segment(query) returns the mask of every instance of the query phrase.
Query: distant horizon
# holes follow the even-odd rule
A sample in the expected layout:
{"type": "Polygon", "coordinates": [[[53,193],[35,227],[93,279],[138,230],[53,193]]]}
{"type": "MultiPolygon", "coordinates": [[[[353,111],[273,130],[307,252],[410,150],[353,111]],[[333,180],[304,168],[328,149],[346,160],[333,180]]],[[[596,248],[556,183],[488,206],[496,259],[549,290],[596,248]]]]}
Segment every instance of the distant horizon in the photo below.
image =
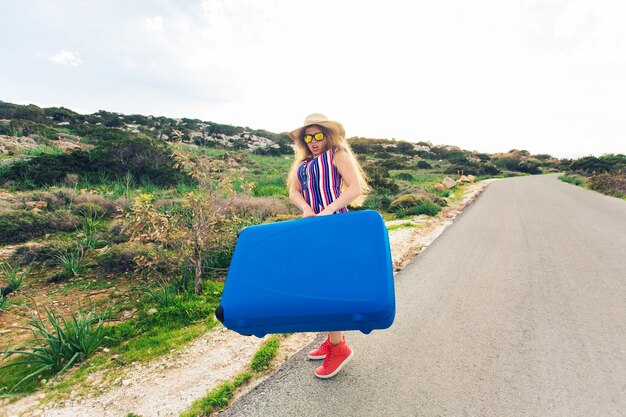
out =
{"type": "MultiPolygon", "coordinates": [[[[246,128],[253,130],[265,130],[274,133],[287,133],[288,131],[279,131],[273,130],[263,127],[257,127],[244,124],[235,124],[219,121],[187,116],[172,116],[164,114],[156,114],[141,112],[125,112],[100,108],[94,111],[90,111],[83,109],[73,108],[67,105],[59,104],[52,104],[50,105],[32,102],[26,103],[21,103],[0,99],[0,101],[11,104],[22,105],[35,105],[41,108],[63,107],[82,115],[89,115],[97,113],[100,111],[126,115],[139,115],[147,117],[164,117],[172,119],[181,119],[185,118],[199,120],[204,122],[208,122],[229,125],[246,128]]],[[[559,159],[576,159],[591,156],[598,157],[609,154],[622,154],[622,152],[608,152],[600,154],[589,154],[576,157],[565,157],[545,152],[535,152],[524,147],[512,148],[496,151],[487,151],[475,149],[469,149],[454,143],[438,143],[428,139],[411,139],[388,137],[375,137],[370,135],[354,134],[347,133],[347,138],[357,137],[361,137],[369,139],[377,139],[403,141],[412,143],[423,142],[428,142],[435,146],[456,146],[463,150],[477,153],[496,154],[505,154],[512,150],[527,151],[532,155],[542,155],[546,154],[559,159]]]]}

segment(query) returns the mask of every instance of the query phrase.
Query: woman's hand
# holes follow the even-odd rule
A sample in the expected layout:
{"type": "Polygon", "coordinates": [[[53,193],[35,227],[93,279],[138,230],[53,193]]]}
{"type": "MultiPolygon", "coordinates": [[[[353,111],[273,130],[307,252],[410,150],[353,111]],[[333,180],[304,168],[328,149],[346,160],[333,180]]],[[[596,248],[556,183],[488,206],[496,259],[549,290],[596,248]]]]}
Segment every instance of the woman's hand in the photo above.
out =
{"type": "Polygon", "coordinates": [[[304,218],[308,217],[312,217],[316,215],[315,213],[310,206],[306,205],[307,206],[303,208],[302,213],[302,217],[304,218]]]}
{"type": "Polygon", "coordinates": [[[330,215],[334,214],[335,210],[330,210],[328,207],[324,209],[324,210],[317,214],[317,216],[321,216],[330,215]]]}

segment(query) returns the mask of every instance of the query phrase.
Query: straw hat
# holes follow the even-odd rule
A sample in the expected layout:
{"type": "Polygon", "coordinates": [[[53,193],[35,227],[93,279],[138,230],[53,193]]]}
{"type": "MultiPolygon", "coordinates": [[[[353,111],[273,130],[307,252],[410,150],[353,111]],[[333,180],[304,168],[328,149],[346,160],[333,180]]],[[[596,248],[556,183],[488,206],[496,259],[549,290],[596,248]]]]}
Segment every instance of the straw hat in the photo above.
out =
{"type": "Polygon", "coordinates": [[[316,113],[306,116],[303,126],[288,133],[291,138],[295,140],[299,140],[302,136],[302,132],[309,126],[313,125],[317,125],[322,126],[330,131],[334,134],[345,138],[345,131],[343,125],[337,121],[329,120],[325,115],[316,113]]]}

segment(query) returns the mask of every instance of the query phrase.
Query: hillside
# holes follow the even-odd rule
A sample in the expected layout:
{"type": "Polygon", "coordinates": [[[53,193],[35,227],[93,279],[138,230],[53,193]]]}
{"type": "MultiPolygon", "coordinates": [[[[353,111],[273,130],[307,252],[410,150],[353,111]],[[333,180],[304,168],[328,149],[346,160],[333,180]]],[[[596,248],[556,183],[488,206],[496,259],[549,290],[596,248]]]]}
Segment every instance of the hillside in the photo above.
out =
{"type": "MultiPolygon", "coordinates": [[[[123,140],[153,140],[156,144],[169,143],[183,143],[219,149],[244,150],[261,155],[292,155],[291,140],[285,132],[277,133],[186,118],[178,119],[138,115],[126,115],[103,111],[88,115],[82,115],[65,108],[40,108],[34,105],[24,106],[0,102],[0,159],[5,172],[8,165],[39,155],[66,153],[71,151],[94,152],[91,159],[104,157],[92,148],[123,140]]],[[[383,139],[352,137],[350,141],[356,153],[363,155],[363,159],[376,159],[385,160],[381,167],[393,170],[408,168],[425,169],[435,169],[447,174],[455,174],[459,171],[475,175],[494,175],[516,172],[533,174],[560,169],[563,162],[548,155],[533,155],[521,149],[493,155],[464,150],[456,146],[438,145],[422,141],[416,143],[383,139]]],[[[116,175],[124,175],[130,167],[105,167],[97,165],[87,170],[77,162],[65,168],[88,172],[99,170],[116,175]]],[[[57,172],[48,181],[59,181],[61,173],[57,172]]],[[[0,181],[12,175],[0,175],[0,181]]]]}
{"type": "MultiPolygon", "coordinates": [[[[150,361],[200,337],[215,326],[214,311],[219,300],[239,229],[248,225],[296,218],[301,216],[288,200],[285,179],[294,154],[287,134],[197,120],[122,114],[101,111],[85,116],[64,108],[41,108],[0,102],[0,348],[4,351],[0,368],[0,396],[49,390],[62,399],[94,372],[116,373],[128,363],[150,361]],[[46,349],[46,362],[29,362],[27,352],[39,348],[33,333],[45,341],[44,347],[59,344],[66,349],[46,349]],[[71,345],[61,335],[59,328],[80,339],[71,345]],[[50,332],[50,323],[58,327],[50,332]]],[[[536,174],[579,167],[596,170],[600,166],[621,167],[623,155],[564,162],[548,155],[533,155],[522,149],[493,155],[464,150],[454,146],[359,137],[348,138],[374,189],[359,208],[378,210],[398,233],[423,232],[426,224],[446,221],[473,185],[468,184],[488,177],[536,174]]]]}

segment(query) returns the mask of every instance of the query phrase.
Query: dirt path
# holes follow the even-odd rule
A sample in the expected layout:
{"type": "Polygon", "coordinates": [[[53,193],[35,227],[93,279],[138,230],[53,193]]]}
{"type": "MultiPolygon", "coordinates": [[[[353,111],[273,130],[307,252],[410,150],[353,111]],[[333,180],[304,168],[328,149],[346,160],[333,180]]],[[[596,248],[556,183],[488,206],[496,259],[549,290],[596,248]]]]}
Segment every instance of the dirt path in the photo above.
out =
{"type": "MultiPolygon", "coordinates": [[[[41,403],[42,394],[23,398],[11,404],[3,404],[0,417],[19,416],[68,417],[89,415],[107,417],[120,417],[132,412],[144,417],[153,416],[176,416],[188,409],[194,400],[203,396],[213,388],[226,381],[245,368],[258,348],[266,339],[241,336],[220,326],[181,349],[146,364],[132,364],[126,367],[124,374],[110,382],[105,374],[97,373],[88,378],[96,393],[83,396],[74,393],[68,400],[57,403],[41,403]]],[[[436,217],[419,216],[388,222],[388,226],[411,223],[410,227],[392,229],[389,234],[395,271],[400,270],[414,257],[439,236],[458,214],[478,196],[490,181],[467,185],[463,199],[453,202],[436,217]]],[[[317,333],[296,333],[283,339],[275,363],[276,367],[280,366],[287,358],[307,345],[317,337],[317,333]]]]}

